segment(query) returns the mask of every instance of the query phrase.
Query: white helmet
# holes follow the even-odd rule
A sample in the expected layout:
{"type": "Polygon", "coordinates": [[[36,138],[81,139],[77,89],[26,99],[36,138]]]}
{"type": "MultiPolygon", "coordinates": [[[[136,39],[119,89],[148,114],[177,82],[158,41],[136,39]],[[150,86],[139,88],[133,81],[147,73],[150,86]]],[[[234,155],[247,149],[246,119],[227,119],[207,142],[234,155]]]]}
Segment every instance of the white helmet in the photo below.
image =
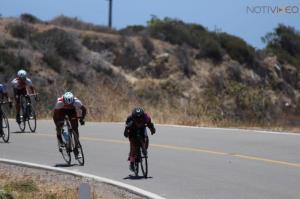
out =
{"type": "Polygon", "coordinates": [[[74,96],[71,92],[67,92],[63,95],[63,99],[66,104],[73,104],[74,102],[74,96]]]}
{"type": "Polygon", "coordinates": [[[18,77],[22,79],[26,79],[27,76],[27,72],[24,70],[22,69],[17,72],[17,77],[18,77]]]}

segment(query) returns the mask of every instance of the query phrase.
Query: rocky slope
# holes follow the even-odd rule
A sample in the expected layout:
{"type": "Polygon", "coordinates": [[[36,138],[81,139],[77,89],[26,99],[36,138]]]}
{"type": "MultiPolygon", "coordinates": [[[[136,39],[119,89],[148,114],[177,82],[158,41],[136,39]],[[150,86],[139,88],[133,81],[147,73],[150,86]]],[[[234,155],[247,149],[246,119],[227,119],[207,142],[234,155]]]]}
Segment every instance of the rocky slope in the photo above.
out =
{"type": "Polygon", "coordinates": [[[225,45],[221,45],[222,54],[216,58],[216,54],[207,54],[206,47],[194,46],[188,43],[170,42],[166,39],[147,34],[143,31],[139,33],[129,33],[129,29],[121,31],[111,30],[64,17],[60,17],[48,22],[43,22],[34,18],[29,18],[24,15],[20,18],[0,18],[0,82],[9,82],[14,76],[17,70],[21,68],[27,69],[40,95],[41,100],[38,104],[38,112],[41,117],[49,117],[54,104],[57,97],[67,90],[71,90],[87,105],[90,119],[101,121],[122,121],[134,106],[142,106],[153,115],[154,121],[184,124],[211,124],[223,121],[257,123],[284,122],[298,116],[298,110],[300,79],[299,66],[280,62],[275,54],[257,51],[254,61],[248,62],[235,57],[225,45]]]}

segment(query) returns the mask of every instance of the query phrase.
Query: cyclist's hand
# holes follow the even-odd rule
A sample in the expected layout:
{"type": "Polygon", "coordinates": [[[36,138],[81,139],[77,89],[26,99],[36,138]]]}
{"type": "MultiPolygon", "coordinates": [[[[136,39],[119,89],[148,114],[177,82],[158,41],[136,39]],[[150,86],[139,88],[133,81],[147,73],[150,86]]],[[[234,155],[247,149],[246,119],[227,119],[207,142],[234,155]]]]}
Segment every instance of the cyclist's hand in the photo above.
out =
{"type": "Polygon", "coordinates": [[[129,133],[128,130],[125,130],[124,133],[124,137],[128,138],[129,133]]]}
{"type": "Polygon", "coordinates": [[[156,129],[155,128],[151,131],[151,135],[155,134],[156,133],[156,129]]]}
{"type": "Polygon", "coordinates": [[[79,121],[81,125],[85,125],[85,122],[83,118],[82,117],[79,121]]]}

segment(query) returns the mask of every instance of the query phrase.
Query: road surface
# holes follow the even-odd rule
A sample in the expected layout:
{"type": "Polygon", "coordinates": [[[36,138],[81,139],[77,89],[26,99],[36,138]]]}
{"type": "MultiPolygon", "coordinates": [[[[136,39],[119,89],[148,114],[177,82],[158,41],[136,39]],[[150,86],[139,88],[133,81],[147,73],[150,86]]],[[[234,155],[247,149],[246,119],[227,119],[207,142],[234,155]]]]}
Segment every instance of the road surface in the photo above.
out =
{"type": "MultiPolygon", "coordinates": [[[[76,165],[66,168],[108,178],[132,185],[171,199],[196,199],[200,198],[211,199],[221,198],[226,199],[239,198],[248,199],[265,199],[300,198],[300,135],[285,133],[270,133],[230,129],[196,128],[169,126],[156,126],[157,134],[150,136],[149,165],[149,179],[134,178],[129,175],[127,157],[129,149],[128,140],[123,137],[123,124],[113,123],[88,123],[80,128],[80,137],[85,153],[86,163],[83,167],[76,165]]],[[[10,143],[6,144],[0,141],[0,157],[52,166],[61,166],[65,163],[58,151],[53,121],[42,120],[38,121],[37,133],[20,133],[14,121],[10,120],[12,134],[11,135],[10,143]]]]}

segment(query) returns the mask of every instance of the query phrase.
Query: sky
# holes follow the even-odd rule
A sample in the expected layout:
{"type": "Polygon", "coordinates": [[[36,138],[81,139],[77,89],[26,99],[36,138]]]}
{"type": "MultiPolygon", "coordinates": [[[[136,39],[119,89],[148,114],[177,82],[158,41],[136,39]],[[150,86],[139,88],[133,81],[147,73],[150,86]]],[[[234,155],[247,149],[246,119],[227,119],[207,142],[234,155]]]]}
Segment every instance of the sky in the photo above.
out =
{"type": "MultiPolygon", "coordinates": [[[[265,47],[260,38],[266,34],[272,31],[279,23],[295,27],[300,32],[300,0],[113,0],[113,27],[117,29],[123,28],[129,25],[146,25],[148,20],[154,15],[160,18],[169,17],[179,19],[188,22],[200,24],[212,31],[216,30],[229,33],[240,37],[253,46],[257,48],[265,47]],[[279,12],[279,8],[286,9],[279,12]]],[[[17,17],[24,13],[29,13],[43,20],[50,20],[57,16],[62,15],[73,17],[77,17],[81,20],[99,25],[107,25],[108,17],[108,0],[0,0],[0,14],[4,17],[17,17]]]]}

